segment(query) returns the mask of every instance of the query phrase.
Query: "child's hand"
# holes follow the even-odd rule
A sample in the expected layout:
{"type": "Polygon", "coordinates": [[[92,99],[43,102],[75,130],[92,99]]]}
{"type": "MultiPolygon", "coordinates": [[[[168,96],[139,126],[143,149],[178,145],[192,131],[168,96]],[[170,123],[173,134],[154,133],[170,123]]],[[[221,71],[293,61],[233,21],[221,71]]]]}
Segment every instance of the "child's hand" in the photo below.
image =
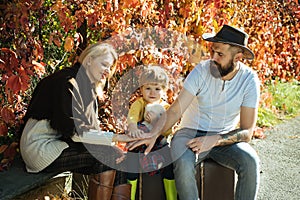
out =
{"type": "Polygon", "coordinates": [[[128,135],[133,138],[142,138],[142,137],[144,133],[145,132],[137,128],[135,129],[133,129],[129,130],[129,131],[128,135]]]}
{"type": "Polygon", "coordinates": [[[158,117],[153,111],[147,111],[144,116],[144,120],[151,124],[156,121],[157,121],[158,117]]]}

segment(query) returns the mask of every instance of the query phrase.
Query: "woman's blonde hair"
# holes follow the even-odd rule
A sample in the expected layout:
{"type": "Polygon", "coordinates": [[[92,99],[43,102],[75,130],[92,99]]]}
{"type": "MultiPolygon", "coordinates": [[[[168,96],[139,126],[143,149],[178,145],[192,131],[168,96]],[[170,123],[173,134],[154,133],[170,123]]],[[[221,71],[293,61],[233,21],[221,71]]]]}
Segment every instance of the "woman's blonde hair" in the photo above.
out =
{"type": "MultiPolygon", "coordinates": [[[[118,57],[116,52],[112,45],[111,45],[107,43],[96,43],[90,45],[85,49],[83,51],[80,55],[78,59],[78,63],[79,62],[86,67],[84,62],[87,57],[89,57],[93,59],[100,56],[112,55],[113,58],[115,63],[118,57]]],[[[104,87],[100,82],[95,84],[95,89],[98,96],[101,97],[103,96],[103,87],[104,87]]],[[[111,78],[115,70],[116,66],[117,65],[113,64],[111,70],[110,69],[111,72],[109,76],[109,80],[111,78]]]]}
{"type": "Polygon", "coordinates": [[[117,54],[115,50],[112,45],[111,45],[107,43],[95,43],[90,45],[85,49],[83,50],[78,59],[78,60],[82,65],[84,60],[87,56],[90,56],[92,58],[109,54],[111,54],[116,61],[117,57],[117,54]]]}

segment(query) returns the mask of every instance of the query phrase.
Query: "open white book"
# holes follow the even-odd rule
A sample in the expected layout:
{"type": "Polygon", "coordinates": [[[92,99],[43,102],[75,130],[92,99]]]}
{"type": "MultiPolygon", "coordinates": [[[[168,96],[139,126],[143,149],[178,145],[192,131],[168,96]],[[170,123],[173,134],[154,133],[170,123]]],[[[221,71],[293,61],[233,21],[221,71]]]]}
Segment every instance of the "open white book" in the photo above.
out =
{"type": "Polygon", "coordinates": [[[112,139],[114,134],[113,132],[109,132],[94,130],[90,130],[87,132],[83,132],[83,134],[84,135],[80,136],[76,134],[73,137],[72,135],[72,140],[75,142],[79,142],[92,144],[107,145],[113,145],[112,139]]]}

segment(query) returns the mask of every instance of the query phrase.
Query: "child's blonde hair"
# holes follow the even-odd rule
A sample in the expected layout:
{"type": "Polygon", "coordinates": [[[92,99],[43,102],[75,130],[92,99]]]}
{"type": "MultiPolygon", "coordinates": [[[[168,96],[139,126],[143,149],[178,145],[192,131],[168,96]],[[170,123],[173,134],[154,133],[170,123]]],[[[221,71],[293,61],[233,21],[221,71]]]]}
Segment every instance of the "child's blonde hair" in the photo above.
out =
{"type": "Polygon", "coordinates": [[[153,83],[162,85],[163,88],[165,88],[168,86],[169,80],[168,76],[164,69],[159,66],[147,66],[149,67],[145,67],[139,78],[139,85],[140,87],[146,84],[148,84],[153,83]]]}

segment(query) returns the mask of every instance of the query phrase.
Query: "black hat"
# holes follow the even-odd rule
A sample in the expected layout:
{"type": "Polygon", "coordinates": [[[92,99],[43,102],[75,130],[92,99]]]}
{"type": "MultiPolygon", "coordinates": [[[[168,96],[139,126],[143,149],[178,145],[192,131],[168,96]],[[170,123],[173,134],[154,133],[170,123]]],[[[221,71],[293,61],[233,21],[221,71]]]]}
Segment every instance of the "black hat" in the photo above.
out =
{"type": "Polygon", "coordinates": [[[236,46],[238,46],[244,49],[243,56],[246,59],[250,59],[250,60],[254,58],[254,53],[247,47],[248,39],[248,34],[247,34],[241,30],[230,26],[228,25],[224,25],[220,31],[215,35],[211,33],[204,33],[202,36],[203,39],[207,41],[213,42],[217,42],[224,43],[236,46]]]}

